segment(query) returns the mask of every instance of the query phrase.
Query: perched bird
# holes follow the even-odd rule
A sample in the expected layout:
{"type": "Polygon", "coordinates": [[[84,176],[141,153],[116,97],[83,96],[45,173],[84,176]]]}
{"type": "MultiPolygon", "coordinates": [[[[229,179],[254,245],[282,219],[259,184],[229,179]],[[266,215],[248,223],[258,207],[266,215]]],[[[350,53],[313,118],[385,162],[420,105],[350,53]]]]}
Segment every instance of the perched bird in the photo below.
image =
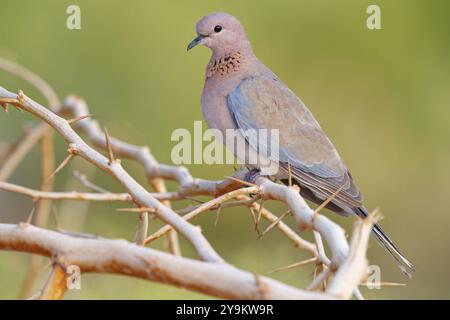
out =
{"type": "MultiPolygon", "coordinates": [[[[294,182],[300,186],[302,196],[318,204],[337,193],[327,207],[333,211],[343,215],[355,215],[364,218],[369,214],[363,205],[362,195],[355,184],[351,175],[335,148],[307,107],[278,77],[255,56],[243,27],[235,17],[226,13],[212,13],[202,18],[196,25],[197,37],[187,46],[188,51],[198,45],[203,45],[212,49],[212,55],[206,69],[206,78],[202,95],[202,109],[204,117],[210,128],[218,129],[223,133],[231,129],[241,131],[251,129],[279,129],[279,152],[277,160],[280,170],[274,176],[286,183],[289,171],[294,182]]],[[[399,251],[391,240],[383,231],[377,223],[372,230],[381,245],[396,261],[403,272],[408,275],[414,270],[412,265],[399,251]]],[[[253,153],[262,146],[250,142],[243,136],[253,153]]],[[[234,146],[227,146],[235,153],[234,146]]]]}

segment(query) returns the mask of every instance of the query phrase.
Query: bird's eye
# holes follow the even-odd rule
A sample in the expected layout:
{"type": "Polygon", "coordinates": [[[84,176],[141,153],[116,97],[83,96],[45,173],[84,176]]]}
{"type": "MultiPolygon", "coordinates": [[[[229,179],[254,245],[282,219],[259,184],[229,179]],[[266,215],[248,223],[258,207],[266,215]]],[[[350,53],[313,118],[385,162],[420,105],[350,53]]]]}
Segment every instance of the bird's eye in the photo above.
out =
{"type": "Polygon", "coordinates": [[[217,34],[218,33],[222,30],[222,26],[218,25],[217,24],[214,28],[214,30],[217,34]]]}

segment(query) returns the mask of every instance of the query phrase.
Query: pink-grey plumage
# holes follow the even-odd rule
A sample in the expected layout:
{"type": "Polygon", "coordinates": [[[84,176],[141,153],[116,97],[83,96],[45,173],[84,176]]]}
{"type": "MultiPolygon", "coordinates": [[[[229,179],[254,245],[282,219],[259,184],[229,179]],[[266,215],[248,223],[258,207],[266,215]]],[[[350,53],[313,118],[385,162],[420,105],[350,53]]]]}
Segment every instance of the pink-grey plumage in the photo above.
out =
{"type": "MultiPolygon", "coordinates": [[[[364,218],[367,214],[360,191],[355,184],[351,175],[335,148],[307,107],[278,77],[255,56],[242,25],[236,18],[226,13],[213,13],[202,18],[196,25],[197,37],[188,45],[188,50],[199,44],[209,47],[213,52],[206,69],[206,78],[202,96],[202,109],[204,117],[210,128],[218,129],[224,134],[227,129],[236,129],[244,131],[250,129],[279,129],[279,155],[276,160],[281,169],[275,176],[284,182],[287,178],[287,168],[290,166],[293,179],[301,188],[302,195],[316,203],[321,203],[336,192],[337,194],[327,207],[335,212],[346,215],[357,215],[364,218]]],[[[377,224],[372,230],[380,243],[395,259],[402,270],[407,274],[414,270],[412,265],[398,250],[386,234],[377,224]]],[[[249,144],[254,153],[258,146],[249,144]]]]}

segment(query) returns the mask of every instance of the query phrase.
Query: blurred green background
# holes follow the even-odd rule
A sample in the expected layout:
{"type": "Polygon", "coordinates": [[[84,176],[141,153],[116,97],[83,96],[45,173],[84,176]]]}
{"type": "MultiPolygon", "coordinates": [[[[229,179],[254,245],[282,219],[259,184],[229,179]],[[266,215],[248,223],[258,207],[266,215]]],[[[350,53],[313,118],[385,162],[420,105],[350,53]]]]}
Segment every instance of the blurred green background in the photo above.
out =
{"type": "MultiPolygon", "coordinates": [[[[382,224],[408,258],[415,264],[417,271],[412,280],[407,280],[373,239],[368,253],[371,263],[381,266],[383,281],[404,282],[407,286],[362,291],[366,298],[378,299],[385,298],[450,298],[450,231],[450,104],[450,19],[450,2],[445,0],[345,1],[322,0],[238,1],[120,1],[2,0],[0,14],[0,55],[28,67],[48,81],[60,96],[76,92],[86,99],[95,118],[108,128],[110,133],[126,141],[149,146],[160,162],[170,162],[171,132],[176,128],[193,129],[193,120],[201,120],[200,100],[205,66],[211,53],[205,48],[198,48],[187,54],[186,45],[195,35],[195,22],[211,11],[226,11],[238,17],[244,25],[257,55],[293,89],[310,108],[339,150],[364,194],[367,208],[381,207],[385,217],[382,224]],[[366,9],[369,4],[379,4],[382,11],[382,30],[367,30],[366,25],[366,9]],[[82,30],[66,29],[66,9],[71,3],[81,6],[82,30]]],[[[222,210],[218,225],[214,227],[215,213],[205,214],[195,220],[212,244],[227,261],[242,268],[264,274],[275,268],[308,258],[308,254],[298,250],[275,230],[257,241],[250,214],[244,209],[222,210]]],[[[55,206],[63,228],[94,233],[107,237],[133,240],[137,216],[115,212],[122,204],[88,204],[57,202],[55,206]]],[[[119,298],[153,299],[158,298],[208,298],[202,295],[168,286],[123,276],[88,274],[82,277],[82,289],[68,292],[66,299],[119,298]]],[[[29,256],[23,253],[0,252],[0,298],[13,299],[18,296],[29,256]]],[[[114,191],[121,191],[120,186],[108,176],[77,159],[55,178],[57,190],[86,190],[78,185],[70,173],[75,169],[88,174],[96,183],[114,191]]],[[[0,223],[24,221],[33,206],[30,199],[0,191],[0,223]]],[[[8,113],[0,113],[0,141],[11,142],[18,138],[26,127],[37,121],[29,115],[12,110],[8,113]]],[[[9,181],[35,188],[39,187],[39,148],[34,148],[9,181]]],[[[312,266],[270,275],[291,285],[304,286],[312,279],[312,266]]],[[[232,172],[232,166],[189,165],[189,169],[197,178],[220,179],[232,172]]],[[[0,71],[0,85],[12,91],[22,88],[30,96],[44,102],[37,92],[20,80],[0,71]]],[[[125,160],[124,165],[141,183],[146,184],[142,169],[134,163],[125,160]]],[[[326,211],[329,217],[351,230],[352,221],[326,211]]],[[[57,136],[57,162],[65,157],[65,146],[57,136]]],[[[184,256],[195,257],[193,249],[181,239],[184,256]]],[[[48,268],[42,272],[36,288],[41,286],[48,273],[48,268]]],[[[285,211],[282,205],[269,204],[277,214],[285,211]]],[[[160,240],[153,246],[163,249],[164,241],[160,240]]],[[[161,224],[151,221],[151,231],[161,224]]],[[[174,203],[177,209],[189,203],[174,203]]]]}

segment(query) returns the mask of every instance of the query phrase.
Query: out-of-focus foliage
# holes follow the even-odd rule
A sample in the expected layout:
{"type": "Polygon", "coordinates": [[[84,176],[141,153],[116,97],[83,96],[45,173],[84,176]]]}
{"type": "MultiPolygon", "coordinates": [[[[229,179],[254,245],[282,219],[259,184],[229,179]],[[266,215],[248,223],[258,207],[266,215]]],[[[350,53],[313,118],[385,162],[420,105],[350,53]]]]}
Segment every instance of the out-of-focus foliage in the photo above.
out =
{"type": "MultiPolygon", "coordinates": [[[[227,11],[238,17],[245,26],[257,55],[270,67],[305,101],[337,147],[364,193],[368,209],[380,206],[385,216],[382,224],[408,258],[416,265],[417,271],[412,280],[405,279],[388,256],[373,242],[369,252],[370,262],[381,267],[383,281],[405,282],[409,286],[363,291],[367,298],[449,298],[450,204],[450,89],[449,1],[443,0],[428,1],[420,0],[376,1],[382,9],[382,31],[366,29],[366,8],[375,1],[351,0],[339,1],[257,1],[132,1],[80,0],[75,3],[81,7],[82,30],[66,30],[66,8],[75,1],[42,1],[2,0],[0,14],[0,55],[30,68],[50,82],[61,96],[74,92],[86,98],[96,119],[108,127],[110,133],[127,141],[149,145],[160,161],[170,163],[171,133],[174,128],[193,128],[193,120],[201,120],[200,100],[204,71],[209,55],[206,48],[198,48],[186,54],[186,45],[195,35],[195,23],[202,16],[213,11],[227,11]]],[[[258,241],[249,214],[245,209],[222,210],[218,226],[214,226],[214,212],[195,219],[212,243],[227,261],[243,268],[261,273],[308,257],[274,230],[258,241]]],[[[204,296],[166,286],[120,276],[90,274],[82,277],[82,290],[68,292],[67,298],[200,298],[204,296]]],[[[83,230],[111,237],[133,238],[137,215],[114,212],[120,204],[90,204],[83,230]]],[[[28,254],[0,252],[0,298],[16,298],[28,259],[28,254]]],[[[0,192],[0,222],[16,222],[24,218],[31,209],[31,201],[20,196],[0,192]]],[[[0,114],[0,141],[14,141],[26,126],[36,121],[31,116],[14,111],[0,114]]],[[[39,151],[33,151],[10,180],[31,187],[39,187],[39,151]]],[[[312,276],[312,266],[272,275],[280,280],[299,286],[305,285],[312,276]]],[[[233,167],[192,165],[188,168],[198,177],[219,179],[231,173],[233,167]]],[[[21,81],[0,71],[0,85],[12,90],[23,89],[32,97],[38,97],[37,92],[21,81]]],[[[79,159],[56,177],[57,189],[64,190],[73,178],[68,172],[83,165],[79,159]]],[[[120,186],[105,174],[97,172],[95,182],[111,190],[120,191],[120,186]]],[[[76,217],[81,208],[55,203],[58,215],[76,217]]],[[[125,167],[144,184],[143,171],[135,163],[125,162],[125,167]]],[[[327,212],[330,217],[350,230],[352,221],[327,212]]],[[[57,136],[58,160],[64,159],[65,146],[57,136]]],[[[183,253],[188,256],[195,256],[190,246],[182,241],[183,253]]],[[[150,230],[155,230],[161,223],[151,220],[150,230]]],[[[275,212],[283,212],[283,206],[271,205],[275,212]]],[[[68,221],[63,227],[70,230],[73,226],[68,221]]],[[[164,248],[161,239],[155,247],[164,248]]]]}

